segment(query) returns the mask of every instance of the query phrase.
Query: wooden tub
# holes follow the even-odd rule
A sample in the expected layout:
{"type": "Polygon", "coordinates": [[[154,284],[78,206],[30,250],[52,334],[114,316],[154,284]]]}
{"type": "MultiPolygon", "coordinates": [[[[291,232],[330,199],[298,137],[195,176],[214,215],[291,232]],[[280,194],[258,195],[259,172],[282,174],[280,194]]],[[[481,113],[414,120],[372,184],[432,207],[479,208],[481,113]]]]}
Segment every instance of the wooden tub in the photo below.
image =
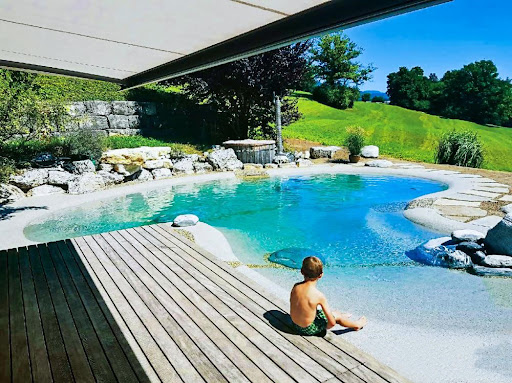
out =
{"type": "Polygon", "coordinates": [[[235,152],[238,159],[244,163],[256,163],[261,164],[272,163],[276,152],[276,142],[273,140],[255,140],[248,139],[244,140],[235,140],[225,141],[222,145],[226,148],[232,148],[235,152]]]}

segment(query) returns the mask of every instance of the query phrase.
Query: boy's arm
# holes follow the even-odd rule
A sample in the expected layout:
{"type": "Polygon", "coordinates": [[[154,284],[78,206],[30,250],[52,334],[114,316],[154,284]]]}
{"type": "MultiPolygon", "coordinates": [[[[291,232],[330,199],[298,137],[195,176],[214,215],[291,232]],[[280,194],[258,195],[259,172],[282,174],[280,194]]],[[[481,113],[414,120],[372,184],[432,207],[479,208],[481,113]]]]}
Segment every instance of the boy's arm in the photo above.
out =
{"type": "Polygon", "coordinates": [[[328,327],[330,328],[336,325],[336,319],[332,313],[328,304],[326,297],[321,293],[320,294],[320,298],[319,303],[321,306],[325,314],[328,321],[328,327]]]}

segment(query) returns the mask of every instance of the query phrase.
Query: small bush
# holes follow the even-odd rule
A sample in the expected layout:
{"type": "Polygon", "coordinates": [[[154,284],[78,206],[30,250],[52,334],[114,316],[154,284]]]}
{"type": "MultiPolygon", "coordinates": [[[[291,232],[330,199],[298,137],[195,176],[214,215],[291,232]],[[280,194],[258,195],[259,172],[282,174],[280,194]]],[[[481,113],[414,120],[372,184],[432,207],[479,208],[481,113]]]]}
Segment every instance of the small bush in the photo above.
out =
{"type": "Polygon", "coordinates": [[[0,183],[7,183],[11,175],[14,174],[15,170],[16,170],[15,166],[14,161],[8,158],[4,157],[0,157],[0,183]]]}
{"type": "Polygon", "coordinates": [[[36,156],[41,153],[48,152],[53,154],[56,156],[65,156],[64,141],[62,137],[51,137],[38,140],[25,140],[21,139],[8,141],[1,145],[0,146],[0,150],[3,156],[13,160],[19,168],[24,163],[28,163],[36,156]]]}
{"type": "Polygon", "coordinates": [[[319,102],[339,109],[343,109],[352,108],[356,100],[358,100],[360,94],[358,89],[344,86],[339,86],[331,87],[326,84],[322,84],[313,90],[313,99],[319,102]]]}
{"type": "Polygon", "coordinates": [[[443,135],[439,142],[436,155],[436,162],[442,164],[448,164],[460,166],[478,168],[482,166],[484,159],[483,148],[481,143],[477,134],[469,131],[463,131],[461,132],[453,131],[443,135]]]}
{"type": "Polygon", "coordinates": [[[100,133],[85,129],[77,129],[66,133],[63,137],[63,155],[72,157],[74,159],[84,159],[99,160],[101,157],[103,152],[106,148],[106,139],[100,133]]]}
{"type": "Polygon", "coordinates": [[[360,155],[361,150],[365,143],[365,133],[363,129],[359,127],[348,127],[347,130],[347,135],[345,139],[345,145],[349,151],[351,155],[360,155]]]}

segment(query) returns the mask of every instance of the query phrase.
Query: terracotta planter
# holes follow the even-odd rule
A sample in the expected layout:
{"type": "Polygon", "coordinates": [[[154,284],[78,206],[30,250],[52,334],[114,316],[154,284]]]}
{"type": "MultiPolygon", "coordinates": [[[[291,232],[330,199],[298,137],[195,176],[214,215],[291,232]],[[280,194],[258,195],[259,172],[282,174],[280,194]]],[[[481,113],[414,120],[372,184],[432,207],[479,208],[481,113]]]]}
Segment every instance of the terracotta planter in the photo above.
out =
{"type": "Polygon", "coordinates": [[[361,157],[360,155],[354,155],[350,154],[349,157],[349,162],[352,163],[356,163],[360,161],[361,157]]]}

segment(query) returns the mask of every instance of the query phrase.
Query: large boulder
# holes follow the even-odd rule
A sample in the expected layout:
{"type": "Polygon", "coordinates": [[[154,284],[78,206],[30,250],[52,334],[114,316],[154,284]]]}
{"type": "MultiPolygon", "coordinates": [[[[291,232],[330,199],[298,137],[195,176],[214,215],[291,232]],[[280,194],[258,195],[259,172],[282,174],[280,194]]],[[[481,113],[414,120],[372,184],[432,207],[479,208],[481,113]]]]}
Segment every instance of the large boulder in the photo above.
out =
{"type": "Polygon", "coordinates": [[[102,176],[98,174],[92,173],[84,173],[86,174],[76,176],[71,179],[68,184],[68,192],[71,194],[84,194],[96,191],[101,189],[105,187],[105,182],[102,176]]]}
{"type": "Polygon", "coordinates": [[[48,179],[48,175],[49,171],[46,169],[33,169],[25,172],[21,175],[11,176],[11,182],[23,190],[26,191],[33,188],[47,183],[48,179]]]}
{"type": "Polygon", "coordinates": [[[50,170],[48,173],[48,184],[58,186],[67,186],[68,183],[73,176],[71,173],[61,170],[63,171],[55,170],[50,170]]]}
{"type": "Polygon", "coordinates": [[[214,170],[227,171],[232,171],[244,168],[243,167],[243,163],[237,158],[235,152],[231,147],[227,149],[222,149],[216,150],[208,154],[207,160],[212,166],[214,170]]]}
{"type": "Polygon", "coordinates": [[[127,116],[131,115],[138,114],[141,109],[137,102],[133,101],[113,101],[112,104],[112,113],[115,115],[123,115],[127,116]]]}
{"type": "Polygon", "coordinates": [[[503,267],[508,268],[512,268],[512,258],[511,256],[501,255],[489,254],[491,255],[487,255],[481,262],[480,265],[488,267],[503,268],[503,267]]]}
{"type": "Polygon", "coordinates": [[[310,249],[302,248],[287,248],[285,249],[279,250],[270,254],[269,261],[288,267],[296,269],[301,269],[302,265],[303,259],[310,256],[317,256],[325,265],[326,261],[326,257],[317,252],[310,249]]]}
{"type": "Polygon", "coordinates": [[[141,166],[134,164],[123,165],[121,164],[118,164],[114,165],[114,171],[122,175],[122,176],[129,177],[138,172],[141,170],[141,166]]]}
{"type": "Polygon", "coordinates": [[[505,218],[493,228],[488,231],[484,241],[484,243],[489,253],[512,256],[512,214],[508,214],[505,218]]]}
{"type": "Polygon", "coordinates": [[[131,149],[115,149],[107,151],[102,154],[101,162],[114,165],[119,164],[125,165],[132,164],[142,165],[147,160],[142,152],[131,149]]]}
{"type": "Polygon", "coordinates": [[[27,196],[32,197],[39,196],[43,196],[55,194],[64,194],[65,190],[62,188],[57,186],[49,185],[42,185],[37,187],[36,187],[28,191],[27,196]]]}
{"type": "Polygon", "coordinates": [[[297,168],[298,167],[308,167],[313,165],[312,161],[311,161],[307,159],[300,159],[296,161],[297,168]]]}
{"type": "Polygon", "coordinates": [[[477,252],[477,251],[481,251],[483,250],[483,246],[475,242],[460,242],[456,247],[457,250],[460,250],[470,255],[477,252]]]}
{"type": "Polygon", "coordinates": [[[195,215],[191,214],[183,214],[185,215],[180,215],[176,217],[173,221],[172,225],[176,227],[185,227],[194,226],[199,222],[199,218],[195,215]]]}
{"type": "Polygon", "coordinates": [[[79,128],[84,129],[98,131],[103,131],[109,128],[107,117],[90,115],[86,115],[78,118],[76,122],[78,123],[79,128]]]}
{"type": "Polygon", "coordinates": [[[365,165],[370,167],[387,168],[393,166],[393,164],[391,161],[385,160],[374,160],[366,163],[365,164],[365,165]]]}
{"type": "Polygon", "coordinates": [[[127,129],[135,129],[139,128],[140,124],[140,120],[139,116],[135,115],[109,115],[108,120],[110,129],[118,129],[122,130],[127,129]]]}
{"type": "Polygon", "coordinates": [[[333,158],[333,157],[337,151],[338,152],[341,148],[337,146],[318,146],[314,147],[310,147],[310,156],[312,159],[323,158],[333,158]]]}
{"type": "Polygon", "coordinates": [[[68,105],[68,113],[71,117],[75,117],[84,115],[86,112],[86,107],[84,103],[82,102],[74,102],[68,105]]]}
{"type": "Polygon", "coordinates": [[[82,160],[80,161],[73,161],[71,164],[71,169],[73,173],[78,175],[91,172],[95,172],[96,168],[94,164],[91,160],[82,160]]]}
{"type": "Polygon", "coordinates": [[[122,175],[118,173],[107,172],[107,171],[102,170],[97,173],[97,174],[101,176],[106,186],[110,186],[115,184],[119,184],[123,182],[125,177],[122,175]]]}
{"type": "Polygon", "coordinates": [[[450,237],[442,237],[428,241],[411,251],[407,251],[406,254],[410,259],[423,264],[451,268],[466,268],[472,265],[472,261],[469,255],[460,250],[456,250],[456,245],[450,237]]]}
{"type": "Polygon", "coordinates": [[[501,212],[502,211],[506,214],[512,214],[512,204],[509,204],[504,206],[501,208],[501,212]]]}
{"type": "Polygon", "coordinates": [[[474,265],[468,270],[472,273],[476,275],[482,276],[486,276],[493,277],[491,276],[500,277],[512,277],[512,268],[496,268],[474,265]]]}
{"type": "Polygon", "coordinates": [[[102,101],[88,101],[84,102],[87,113],[88,113],[92,115],[103,116],[107,116],[111,114],[112,112],[112,105],[110,102],[102,101]]]}
{"type": "Polygon", "coordinates": [[[199,174],[210,172],[214,169],[213,168],[209,163],[205,162],[195,162],[194,165],[194,171],[199,174]]]}
{"type": "Polygon", "coordinates": [[[164,168],[160,168],[162,169],[155,169],[151,172],[155,180],[161,179],[168,178],[172,176],[172,173],[170,169],[164,168]]]}
{"type": "Polygon", "coordinates": [[[185,157],[180,159],[174,163],[173,168],[176,173],[193,174],[194,172],[194,158],[192,157],[185,157]]]}
{"type": "Polygon", "coordinates": [[[162,168],[166,168],[171,169],[173,168],[173,164],[171,160],[169,159],[158,159],[156,160],[150,160],[146,161],[143,165],[143,168],[150,170],[162,168]]]}
{"type": "Polygon", "coordinates": [[[457,230],[452,232],[451,235],[452,240],[458,243],[463,242],[478,242],[484,239],[485,235],[479,231],[463,229],[464,230],[457,230]]]}
{"type": "Polygon", "coordinates": [[[136,179],[136,180],[141,182],[152,181],[153,179],[153,174],[149,171],[145,169],[141,169],[141,170],[136,179]]]}
{"type": "Polygon", "coordinates": [[[361,156],[367,158],[378,158],[379,156],[379,147],[374,145],[367,145],[369,146],[364,146],[361,151],[361,156]]]}
{"type": "Polygon", "coordinates": [[[0,204],[4,204],[10,202],[14,202],[19,200],[25,197],[25,193],[20,189],[17,187],[13,185],[7,184],[2,184],[4,183],[0,184],[0,204]]]}

